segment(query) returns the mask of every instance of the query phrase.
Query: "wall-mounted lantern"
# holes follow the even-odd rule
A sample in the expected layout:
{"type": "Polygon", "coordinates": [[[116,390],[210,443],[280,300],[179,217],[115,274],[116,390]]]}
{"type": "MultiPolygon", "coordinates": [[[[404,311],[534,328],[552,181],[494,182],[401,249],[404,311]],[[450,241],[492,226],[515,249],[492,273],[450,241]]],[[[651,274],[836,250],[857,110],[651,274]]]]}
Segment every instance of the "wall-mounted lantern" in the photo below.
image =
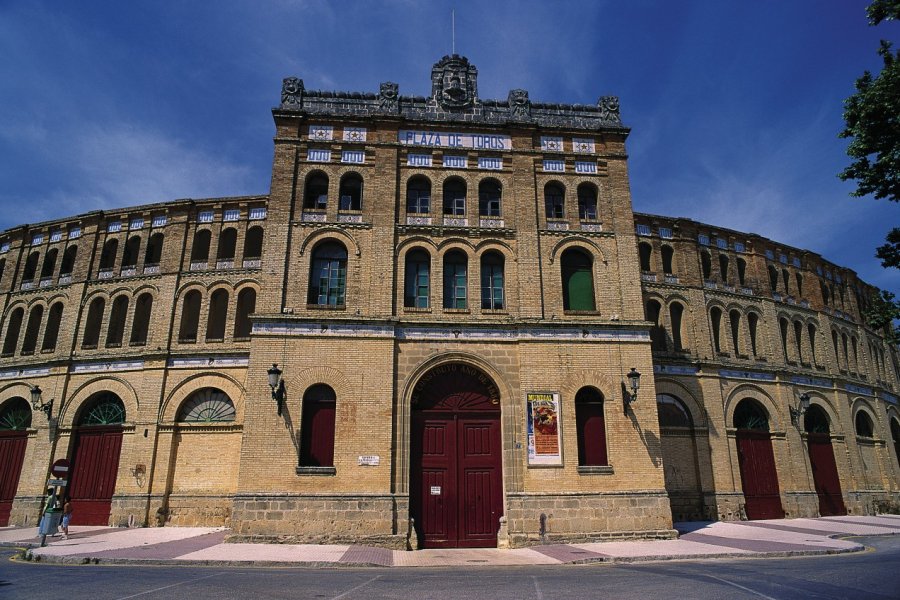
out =
{"type": "Polygon", "coordinates": [[[802,425],[801,420],[803,416],[809,408],[811,403],[811,399],[808,393],[805,392],[799,395],[799,403],[797,407],[789,407],[791,422],[798,429],[800,429],[802,425]]]}
{"type": "Polygon", "coordinates": [[[633,366],[626,375],[629,384],[624,396],[625,412],[627,415],[628,404],[637,401],[641,375],[633,366]]]}
{"type": "Polygon", "coordinates": [[[273,363],[272,367],[267,370],[268,382],[271,389],[272,398],[277,402],[277,414],[281,417],[284,398],[284,385],[282,377],[283,371],[279,369],[277,363],[273,363]]]}

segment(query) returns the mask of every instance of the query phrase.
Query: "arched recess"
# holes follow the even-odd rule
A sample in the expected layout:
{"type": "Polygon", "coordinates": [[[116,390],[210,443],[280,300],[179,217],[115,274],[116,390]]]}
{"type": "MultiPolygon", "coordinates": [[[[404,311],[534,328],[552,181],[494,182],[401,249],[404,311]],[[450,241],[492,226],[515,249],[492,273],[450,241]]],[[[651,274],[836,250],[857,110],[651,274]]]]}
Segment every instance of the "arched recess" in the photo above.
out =
{"type": "Polygon", "coordinates": [[[894,457],[897,463],[897,467],[900,468],[900,417],[896,412],[892,411],[889,414],[889,418],[890,426],[889,424],[890,435],[894,451],[894,457]]]}
{"type": "Polygon", "coordinates": [[[503,465],[500,416],[500,392],[493,379],[485,372],[463,362],[448,362],[433,368],[417,379],[411,394],[410,477],[410,513],[414,520],[420,547],[492,547],[496,545],[499,520],[503,513],[503,465]]]}
{"type": "Polygon", "coordinates": [[[28,402],[22,397],[13,397],[0,404],[0,527],[5,527],[9,525],[9,519],[18,486],[25,457],[28,437],[28,430],[31,426],[32,420],[32,409],[28,402]]]}
{"type": "Polygon", "coordinates": [[[842,496],[840,482],[831,441],[829,416],[822,406],[812,403],[804,415],[804,429],[806,433],[808,452],[815,488],[818,498],[820,516],[846,515],[846,510],[842,496]]]}
{"type": "Polygon", "coordinates": [[[709,512],[705,504],[704,493],[704,483],[712,480],[711,464],[709,456],[708,439],[704,432],[698,432],[698,422],[705,422],[701,415],[695,418],[696,402],[686,402],[681,398],[689,398],[686,391],[671,382],[657,381],[657,412],[660,429],[660,439],[665,485],[669,498],[674,521],[700,520],[706,518],[709,512]]]}
{"type": "Polygon", "coordinates": [[[851,405],[851,414],[853,418],[854,437],[862,465],[862,479],[865,487],[862,489],[879,490],[884,489],[884,481],[881,461],[879,456],[878,447],[883,444],[883,439],[878,428],[879,421],[875,418],[876,413],[870,401],[858,397],[851,405]]]}
{"type": "Polygon", "coordinates": [[[104,389],[89,396],[78,409],[71,449],[71,474],[67,491],[73,508],[72,525],[109,525],[112,499],[115,492],[123,437],[123,428],[126,418],[125,404],[116,393],[104,389]]]}
{"type": "Polygon", "coordinates": [[[749,397],[744,397],[735,405],[732,424],[736,431],[736,446],[747,517],[749,519],[774,519],[783,518],[784,514],[782,507],[777,473],[770,435],[769,413],[759,401],[749,397]]]}

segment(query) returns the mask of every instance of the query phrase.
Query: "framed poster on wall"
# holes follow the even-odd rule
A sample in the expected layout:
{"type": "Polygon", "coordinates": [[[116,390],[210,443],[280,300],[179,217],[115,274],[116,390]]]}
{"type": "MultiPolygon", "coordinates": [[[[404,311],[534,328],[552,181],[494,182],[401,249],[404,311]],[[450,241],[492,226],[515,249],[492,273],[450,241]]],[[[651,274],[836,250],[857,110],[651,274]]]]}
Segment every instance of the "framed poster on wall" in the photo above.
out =
{"type": "Polygon", "coordinates": [[[527,442],[528,466],[562,466],[561,444],[559,411],[560,407],[559,392],[533,392],[526,394],[527,442]]]}

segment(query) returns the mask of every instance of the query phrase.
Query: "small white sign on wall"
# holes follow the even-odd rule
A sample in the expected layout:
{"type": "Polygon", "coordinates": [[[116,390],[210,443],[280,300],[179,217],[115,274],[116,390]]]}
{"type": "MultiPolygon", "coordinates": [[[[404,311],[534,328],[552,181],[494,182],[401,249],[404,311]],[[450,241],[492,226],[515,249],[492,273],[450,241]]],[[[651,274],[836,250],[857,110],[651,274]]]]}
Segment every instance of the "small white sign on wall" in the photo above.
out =
{"type": "Polygon", "coordinates": [[[441,486],[431,486],[430,489],[430,495],[441,495],[441,486]]]}
{"type": "Polygon", "coordinates": [[[364,456],[358,456],[358,465],[363,466],[378,466],[380,463],[380,456],[376,455],[368,455],[364,456]]]}

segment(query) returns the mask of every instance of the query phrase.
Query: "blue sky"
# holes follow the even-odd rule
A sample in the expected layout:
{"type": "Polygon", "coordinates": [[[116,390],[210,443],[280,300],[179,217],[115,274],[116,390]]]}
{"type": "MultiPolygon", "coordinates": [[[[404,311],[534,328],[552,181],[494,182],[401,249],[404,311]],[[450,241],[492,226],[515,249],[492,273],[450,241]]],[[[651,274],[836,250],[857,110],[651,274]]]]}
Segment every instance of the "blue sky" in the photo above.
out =
{"type": "Polygon", "coordinates": [[[818,253],[855,271],[868,282],[900,293],[900,272],[881,268],[873,253],[891,227],[900,225],[900,204],[848,197],[853,187],[835,176],[847,164],[842,129],[842,102],[863,70],[879,70],[878,39],[900,43],[900,23],[868,27],[864,12],[867,2],[852,0],[726,2],[720,1],[617,1],[474,2],[273,0],[265,2],[48,2],[25,0],[0,4],[0,229],[102,209],[186,198],[267,193],[270,182],[273,128],[270,109],[278,103],[282,78],[293,74],[303,78],[307,88],[376,92],[381,81],[398,81],[402,94],[428,94],[430,66],[451,49],[450,10],[456,8],[456,49],[479,68],[479,96],[505,99],[509,89],[527,88],[533,101],[595,103],[600,95],[619,95],[624,122],[633,129],[628,144],[634,210],[689,218],[761,235],[818,253]]]}

